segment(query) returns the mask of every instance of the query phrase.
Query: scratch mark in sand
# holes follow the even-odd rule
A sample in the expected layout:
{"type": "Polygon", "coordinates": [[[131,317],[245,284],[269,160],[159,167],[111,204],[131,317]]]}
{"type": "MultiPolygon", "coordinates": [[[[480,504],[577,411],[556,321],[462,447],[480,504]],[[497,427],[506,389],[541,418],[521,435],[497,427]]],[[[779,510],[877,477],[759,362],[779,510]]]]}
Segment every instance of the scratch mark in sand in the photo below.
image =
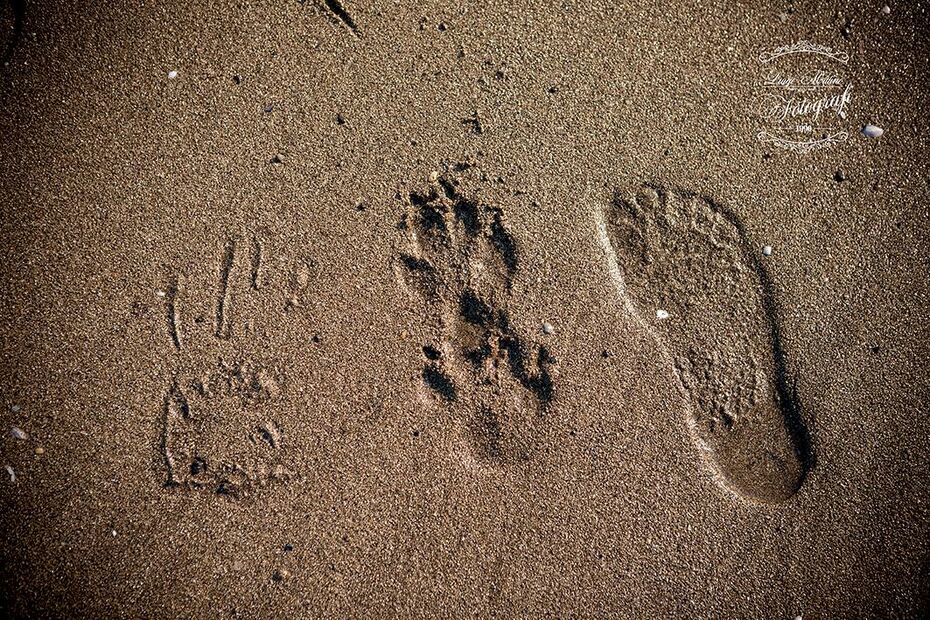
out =
{"type": "Polygon", "coordinates": [[[259,290],[260,286],[260,276],[263,248],[261,243],[258,238],[253,236],[252,239],[252,254],[251,277],[251,288],[254,290],[259,290]]]}
{"type": "Polygon", "coordinates": [[[162,431],[159,443],[161,452],[167,471],[166,487],[177,486],[178,482],[175,475],[175,459],[170,446],[170,439],[172,422],[178,419],[186,419],[190,417],[190,408],[187,400],[179,388],[176,378],[165,395],[163,406],[163,422],[162,431]]]}
{"type": "Polygon", "coordinates": [[[323,3],[328,10],[340,21],[348,27],[352,33],[358,36],[356,24],[351,16],[345,8],[340,0],[323,0],[323,3]]]}
{"type": "Polygon", "coordinates": [[[180,309],[178,300],[179,286],[178,279],[174,278],[168,287],[166,301],[167,317],[169,334],[173,343],[175,350],[180,351],[182,347],[180,331],[180,309]]]}
{"type": "Polygon", "coordinates": [[[216,316],[216,337],[224,339],[228,339],[230,335],[229,316],[230,288],[230,276],[234,265],[235,253],[235,240],[229,239],[225,245],[222,261],[220,267],[220,288],[218,296],[216,316]]]}

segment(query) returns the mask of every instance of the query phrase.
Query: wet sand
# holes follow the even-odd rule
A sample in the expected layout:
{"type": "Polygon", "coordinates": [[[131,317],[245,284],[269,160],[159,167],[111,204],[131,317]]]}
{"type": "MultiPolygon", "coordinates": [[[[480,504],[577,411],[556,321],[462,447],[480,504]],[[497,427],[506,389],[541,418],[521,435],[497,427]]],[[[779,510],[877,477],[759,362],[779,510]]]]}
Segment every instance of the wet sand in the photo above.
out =
{"type": "MultiPolygon", "coordinates": [[[[12,617],[739,617],[772,618],[922,617],[930,604],[928,461],[928,274],[927,17],[921,6],[799,2],[709,7],[684,1],[666,9],[592,2],[480,4],[292,1],[219,5],[212,3],[4,3],[0,12],[0,232],[0,357],[2,612],[12,617]],[[766,68],[759,51],[799,41],[813,41],[842,56],[842,82],[853,85],[842,116],[825,113],[811,135],[847,132],[841,141],[802,155],[758,136],[768,125],[755,114],[766,68]]],[[[790,58],[832,68],[837,59],[805,50],[790,58]]]]}

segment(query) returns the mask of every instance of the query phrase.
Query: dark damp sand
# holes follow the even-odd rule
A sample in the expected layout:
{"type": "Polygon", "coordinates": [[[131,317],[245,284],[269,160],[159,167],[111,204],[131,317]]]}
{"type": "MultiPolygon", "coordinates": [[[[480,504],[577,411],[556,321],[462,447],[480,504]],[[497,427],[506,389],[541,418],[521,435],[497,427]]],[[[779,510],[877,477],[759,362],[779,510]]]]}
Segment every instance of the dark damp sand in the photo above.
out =
{"type": "Polygon", "coordinates": [[[3,616],[160,617],[532,616],[833,618],[922,616],[928,608],[928,277],[927,18],[920,7],[813,3],[662,7],[569,2],[551,6],[292,1],[222,6],[215,3],[15,3],[0,9],[5,67],[0,75],[2,458],[17,478],[1,482],[3,616]],[[804,38],[847,51],[853,91],[847,143],[802,158],[758,141],[749,107],[759,75],[758,49],[804,38]],[[653,205],[644,186],[670,192],[662,214],[653,205]],[[869,122],[886,129],[881,139],[866,139],[854,130],[869,122]]]}

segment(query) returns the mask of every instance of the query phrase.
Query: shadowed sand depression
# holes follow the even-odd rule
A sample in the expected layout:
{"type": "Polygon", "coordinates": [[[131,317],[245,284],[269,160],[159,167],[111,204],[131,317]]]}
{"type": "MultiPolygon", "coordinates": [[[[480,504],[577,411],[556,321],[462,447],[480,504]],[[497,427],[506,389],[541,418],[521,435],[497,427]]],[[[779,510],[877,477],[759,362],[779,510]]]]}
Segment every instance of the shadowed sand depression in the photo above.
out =
{"type": "Polygon", "coordinates": [[[435,330],[431,341],[423,345],[424,362],[423,375],[424,385],[446,406],[460,411],[460,421],[479,460],[498,464],[517,463],[530,459],[536,427],[541,424],[554,393],[550,367],[552,359],[548,350],[518,333],[509,316],[508,304],[519,259],[517,243],[504,224],[502,211],[464,193],[457,178],[449,174],[438,179],[423,191],[409,194],[407,215],[401,224],[410,237],[409,252],[402,252],[397,263],[404,283],[421,298],[426,312],[425,320],[435,330]]]}
{"type": "Polygon", "coordinates": [[[687,420],[693,439],[722,485],[744,498],[770,503],[787,500],[799,490],[815,459],[807,429],[801,415],[798,399],[788,378],[777,325],[776,311],[764,270],[748,245],[736,218],[709,198],[687,191],[646,184],[632,191],[617,191],[597,227],[619,294],[644,327],[654,335],[668,359],[688,402],[687,420]]]}
{"type": "MultiPolygon", "coordinates": [[[[686,419],[693,438],[717,480],[725,488],[745,499],[768,503],[782,502],[798,492],[815,458],[798,400],[788,378],[777,326],[777,314],[764,270],[749,248],[734,216],[707,198],[687,191],[644,185],[634,192],[617,192],[597,230],[610,261],[610,271],[628,308],[659,342],[687,399],[686,419]]],[[[541,424],[554,393],[549,352],[516,332],[506,309],[519,259],[516,239],[507,231],[501,211],[482,202],[479,192],[466,193],[455,174],[445,174],[422,191],[410,193],[402,226],[411,244],[396,262],[401,281],[423,301],[426,322],[436,329],[431,341],[423,344],[423,384],[443,406],[462,411],[460,422],[479,458],[499,464],[518,463],[531,458],[534,428],[541,424]]]]}

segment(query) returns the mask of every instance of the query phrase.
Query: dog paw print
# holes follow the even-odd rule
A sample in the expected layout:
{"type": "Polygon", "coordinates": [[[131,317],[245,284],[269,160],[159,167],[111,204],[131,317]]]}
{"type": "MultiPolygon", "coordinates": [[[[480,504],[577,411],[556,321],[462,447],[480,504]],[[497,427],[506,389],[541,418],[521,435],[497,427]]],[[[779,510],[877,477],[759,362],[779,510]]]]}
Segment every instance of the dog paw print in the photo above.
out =
{"type": "Polygon", "coordinates": [[[424,191],[409,193],[406,214],[401,225],[409,237],[409,248],[398,256],[397,265],[402,282],[415,292],[423,306],[425,323],[434,329],[429,341],[423,347],[422,384],[440,405],[454,410],[478,458],[501,466],[531,459],[537,436],[554,393],[551,367],[554,360],[546,347],[534,343],[519,332],[511,320],[512,281],[519,268],[519,247],[505,224],[503,210],[464,195],[452,177],[442,177],[424,191]]]}

